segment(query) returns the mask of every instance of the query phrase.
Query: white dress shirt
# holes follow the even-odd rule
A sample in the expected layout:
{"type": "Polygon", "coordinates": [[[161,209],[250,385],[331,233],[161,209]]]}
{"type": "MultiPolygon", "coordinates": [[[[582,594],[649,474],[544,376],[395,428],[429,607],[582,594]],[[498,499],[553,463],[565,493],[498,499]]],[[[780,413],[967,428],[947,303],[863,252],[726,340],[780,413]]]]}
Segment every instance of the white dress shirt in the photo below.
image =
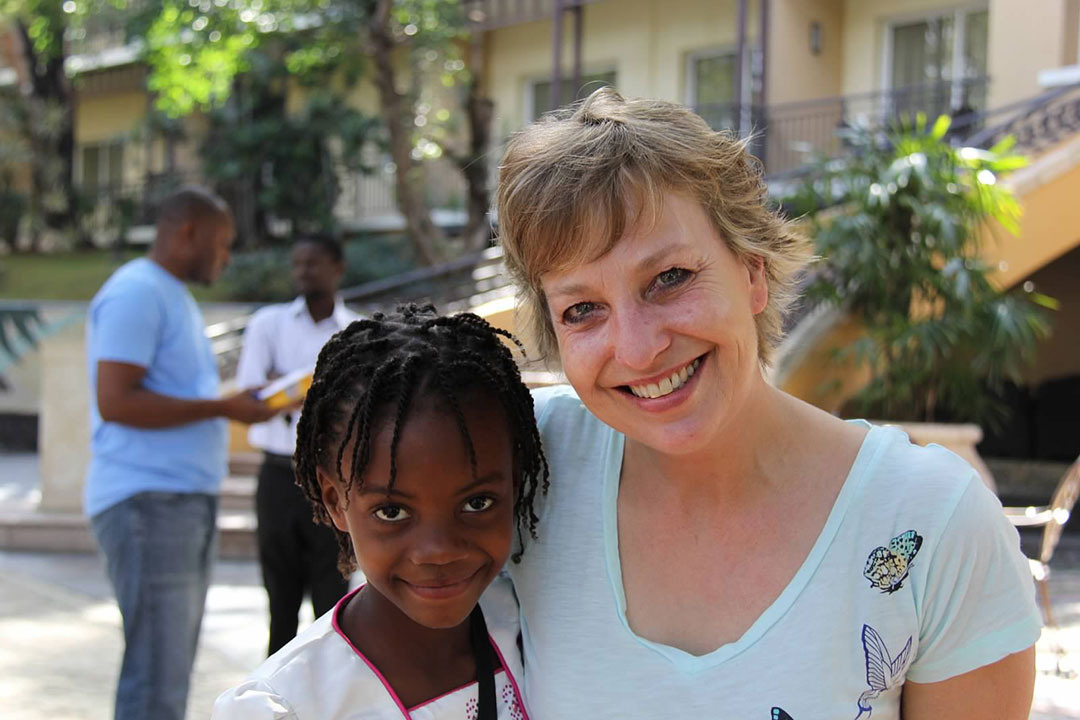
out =
{"type": "MultiPolygon", "coordinates": [[[[317,323],[312,319],[304,297],[299,297],[290,303],[267,306],[257,311],[248,323],[238,364],[236,379],[238,387],[251,388],[263,385],[270,379],[301,369],[313,370],[320,350],[332,335],[346,327],[360,316],[345,307],[340,300],[336,302],[331,316],[317,323]]],[[[266,422],[252,425],[249,431],[249,442],[254,446],[268,452],[290,456],[294,452],[299,411],[277,416],[266,422]]]]}

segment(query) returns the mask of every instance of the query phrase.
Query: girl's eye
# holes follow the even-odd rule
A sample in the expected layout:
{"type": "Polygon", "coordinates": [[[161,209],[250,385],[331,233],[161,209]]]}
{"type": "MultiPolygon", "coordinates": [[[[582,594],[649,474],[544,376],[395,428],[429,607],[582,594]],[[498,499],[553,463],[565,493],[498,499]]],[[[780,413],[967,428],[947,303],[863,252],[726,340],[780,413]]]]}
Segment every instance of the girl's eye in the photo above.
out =
{"type": "Polygon", "coordinates": [[[678,286],[687,281],[692,275],[691,271],[678,267],[674,267],[663,271],[656,276],[654,284],[658,289],[666,289],[678,286]]]}
{"type": "Polygon", "coordinates": [[[462,510],[467,513],[475,513],[482,512],[490,508],[494,503],[494,498],[483,496],[477,496],[467,500],[462,510]]]}
{"type": "Polygon", "coordinates": [[[386,505],[375,509],[372,514],[378,519],[385,522],[395,523],[403,521],[409,517],[409,513],[402,507],[394,505],[386,505]]]}
{"type": "Polygon", "coordinates": [[[568,324],[574,324],[586,320],[590,314],[596,310],[598,304],[590,302],[581,302],[568,307],[563,313],[563,321],[568,324]]]}

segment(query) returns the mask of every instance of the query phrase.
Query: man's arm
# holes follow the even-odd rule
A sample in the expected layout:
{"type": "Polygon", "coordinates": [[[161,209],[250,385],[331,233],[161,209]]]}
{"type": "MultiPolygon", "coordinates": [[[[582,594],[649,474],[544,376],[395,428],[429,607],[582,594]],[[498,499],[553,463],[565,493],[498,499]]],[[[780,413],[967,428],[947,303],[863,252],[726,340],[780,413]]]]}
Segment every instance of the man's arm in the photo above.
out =
{"type": "Polygon", "coordinates": [[[1026,720],[1029,716],[1035,677],[1035,649],[1032,647],[975,670],[940,682],[930,683],[905,682],[902,695],[902,719],[908,720],[1026,720]]]}
{"type": "Polygon", "coordinates": [[[277,413],[246,391],[219,399],[186,399],[163,395],[146,389],[142,384],[147,368],[138,365],[112,361],[99,361],[97,365],[97,385],[96,390],[98,410],[103,420],[146,429],[166,428],[217,417],[224,417],[244,423],[264,422],[277,413]]]}

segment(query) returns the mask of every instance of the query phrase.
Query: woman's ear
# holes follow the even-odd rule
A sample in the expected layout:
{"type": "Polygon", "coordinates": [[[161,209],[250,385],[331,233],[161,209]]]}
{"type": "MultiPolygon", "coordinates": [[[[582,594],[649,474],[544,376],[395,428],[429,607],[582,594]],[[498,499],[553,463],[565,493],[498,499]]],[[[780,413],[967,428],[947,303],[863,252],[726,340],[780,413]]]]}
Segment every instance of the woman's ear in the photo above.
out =
{"type": "Polygon", "coordinates": [[[765,271],[765,259],[757,254],[747,257],[746,266],[748,271],[750,284],[750,302],[752,313],[756,315],[761,313],[768,304],[768,283],[765,271]]]}
{"type": "Polygon", "coordinates": [[[345,518],[346,496],[338,481],[325,472],[321,467],[316,469],[323,504],[337,529],[342,532],[348,532],[348,527],[345,518]]]}

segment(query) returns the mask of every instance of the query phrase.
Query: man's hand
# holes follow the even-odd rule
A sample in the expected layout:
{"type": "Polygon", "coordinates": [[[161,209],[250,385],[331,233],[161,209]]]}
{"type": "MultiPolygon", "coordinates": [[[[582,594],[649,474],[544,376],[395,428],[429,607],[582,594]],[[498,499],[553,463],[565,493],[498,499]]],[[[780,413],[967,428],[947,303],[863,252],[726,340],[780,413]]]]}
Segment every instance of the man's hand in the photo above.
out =
{"type": "Polygon", "coordinates": [[[245,390],[226,397],[220,400],[221,408],[221,415],[235,421],[247,424],[259,423],[268,420],[276,415],[281,410],[272,408],[257,398],[252,390],[245,390]]]}

